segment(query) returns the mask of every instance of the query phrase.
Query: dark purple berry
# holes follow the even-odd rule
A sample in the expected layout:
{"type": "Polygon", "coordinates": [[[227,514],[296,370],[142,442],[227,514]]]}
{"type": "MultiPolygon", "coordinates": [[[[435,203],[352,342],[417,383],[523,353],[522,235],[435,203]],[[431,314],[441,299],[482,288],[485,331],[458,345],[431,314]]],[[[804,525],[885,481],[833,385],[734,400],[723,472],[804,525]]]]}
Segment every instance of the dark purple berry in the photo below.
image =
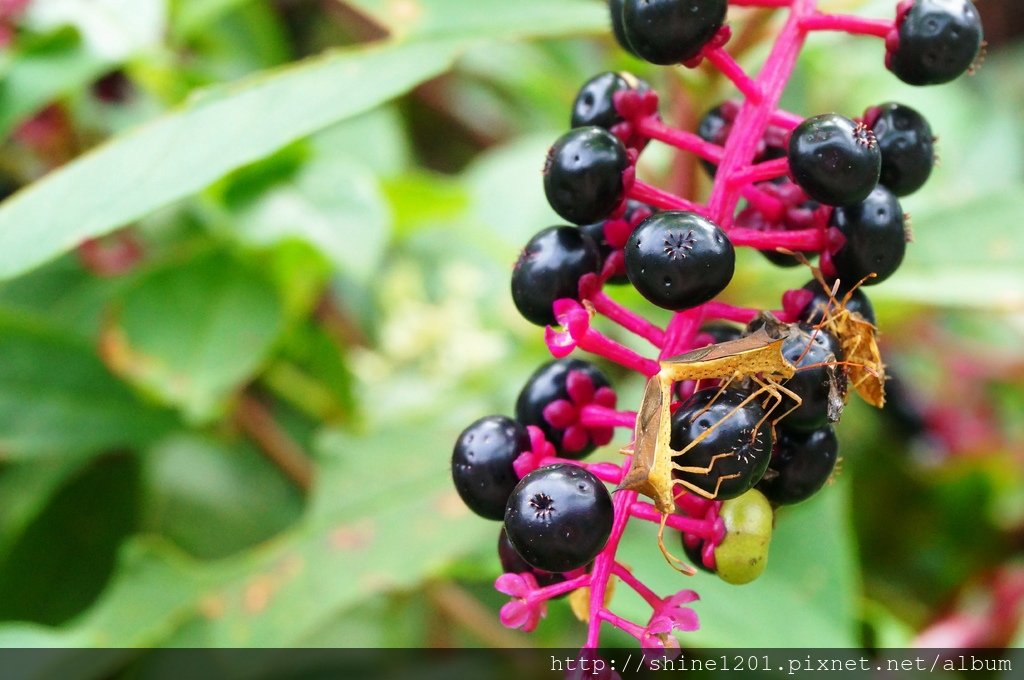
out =
{"type": "Polygon", "coordinates": [[[810,117],[794,129],[787,147],[792,177],[811,198],[828,205],[843,206],[855,204],[865,199],[877,184],[881,166],[881,155],[873,133],[867,126],[834,113],[810,117]]]}
{"type": "Polygon", "coordinates": [[[616,93],[631,90],[642,92],[651,89],[646,82],[627,72],[605,72],[591,78],[579,91],[573,104],[571,127],[596,126],[609,130],[623,120],[616,109],[614,99],[616,93]]]}
{"type": "Polygon", "coordinates": [[[846,241],[832,256],[838,277],[851,285],[872,274],[876,276],[864,280],[864,285],[873,285],[885,280],[899,267],[905,254],[907,238],[903,212],[897,197],[884,186],[877,186],[865,200],[855,205],[834,209],[829,223],[841,231],[846,241]]]}
{"type": "Polygon", "coordinates": [[[560,464],[540,468],[526,475],[519,483],[508,500],[504,526],[511,544],[523,559],[535,568],[551,572],[565,572],[585,566],[595,558],[603,548],[611,532],[614,516],[613,506],[610,495],[603,483],[589,471],[574,465],[560,464]]]}
{"type": "Polygon", "coordinates": [[[910,8],[898,15],[898,42],[887,51],[886,66],[901,80],[912,85],[941,84],[955,79],[970,68],[982,47],[983,34],[980,16],[971,0],[914,0],[910,8]]]}
{"type": "Polygon", "coordinates": [[[767,472],[757,488],[774,504],[782,505],[799,503],[815,494],[831,476],[837,460],[838,444],[833,428],[828,426],[807,432],[783,430],[779,432],[776,450],[767,472]]]}
{"type": "Polygon", "coordinates": [[[529,378],[518,396],[516,404],[516,419],[525,425],[533,425],[539,427],[544,433],[547,440],[554,445],[560,455],[578,459],[587,455],[595,449],[595,444],[591,441],[581,449],[567,451],[563,443],[564,429],[553,427],[544,416],[544,409],[553,402],[560,400],[572,400],[566,384],[571,372],[580,372],[589,379],[595,390],[605,387],[611,387],[609,381],[597,367],[587,361],[579,359],[564,358],[548,362],[536,370],[529,378]]]}
{"type": "Polygon", "coordinates": [[[630,281],[647,300],[660,307],[672,310],[688,309],[704,303],[718,295],[731,281],[735,267],[735,252],[732,244],[722,229],[707,219],[695,213],[683,211],[668,211],[655,214],[640,223],[630,236],[625,248],[626,271],[630,281]]]}
{"type": "Polygon", "coordinates": [[[873,129],[882,157],[881,171],[879,182],[898,196],[906,196],[916,191],[924,185],[930,175],[935,162],[934,139],[930,126],[922,115],[910,107],[895,103],[887,103],[866,111],[866,122],[873,129]]]}
{"type": "MultiPolygon", "coordinates": [[[[725,145],[731,132],[733,124],[741,108],[741,103],[733,100],[728,100],[708,111],[701,120],[697,129],[697,133],[704,141],[721,146],[725,145]]],[[[786,156],[783,134],[774,128],[769,128],[765,134],[765,138],[759,141],[753,162],[756,163],[786,156]]],[[[714,178],[717,171],[717,165],[702,158],[700,163],[710,177],[714,178]]]]}
{"type": "MultiPolygon", "coordinates": [[[[799,317],[800,321],[813,326],[822,323],[827,313],[833,315],[839,312],[837,305],[831,302],[828,294],[817,280],[812,280],[803,286],[804,290],[811,291],[814,295],[801,312],[799,317]]],[[[864,320],[876,326],[876,317],[871,302],[862,289],[858,288],[850,296],[844,305],[846,309],[861,316],[864,320]]],[[[849,288],[841,283],[839,289],[836,293],[836,303],[841,303],[849,288]]],[[[857,284],[854,280],[850,285],[857,284]]]]}
{"type": "Polygon", "coordinates": [[[624,0],[609,0],[609,10],[612,29],[617,42],[622,48],[634,56],[638,56],[629,43],[624,31],[623,20],[623,8],[624,0]]]}
{"type": "Polygon", "coordinates": [[[556,323],[551,304],[561,298],[579,299],[578,283],[581,276],[599,271],[601,258],[598,246],[583,230],[569,226],[557,226],[544,229],[531,239],[521,253],[514,267],[511,282],[511,292],[514,303],[524,318],[537,325],[547,325],[556,323]]]}
{"type": "Polygon", "coordinates": [[[847,381],[845,373],[834,363],[843,359],[840,343],[832,334],[823,329],[801,325],[789,334],[782,347],[782,354],[797,370],[794,377],[784,382],[783,386],[801,398],[801,405],[794,409],[795,401],[786,395],[773,413],[773,418],[777,418],[790,411],[779,424],[786,428],[805,430],[818,429],[838,420],[845,400],[847,381]]]}
{"type": "Polygon", "coordinates": [[[519,554],[511,543],[503,526],[500,533],[498,543],[498,555],[504,573],[513,573],[517,574],[530,573],[536,579],[538,586],[544,587],[565,581],[567,577],[561,573],[555,573],[537,569],[524,560],[519,554]]]}
{"type": "Polygon", "coordinates": [[[734,340],[740,338],[743,334],[742,328],[727,322],[713,322],[704,325],[700,329],[700,333],[709,335],[714,343],[719,343],[734,340]]]}
{"type": "Polygon", "coordinates": [[[624,199],[623,173],[630,163],[625,147],[620,140],[607,130],[596,126],[587,126],[571,130],[558,139],[549,151],[544,171],[544,188],[549,204],[563,218],[579,226],[606,218],[624,199]]]}
{"type": "Polygon", "coordinates": [[[644,59],[655,64],[668,65],[687,61],[697,56],[705,45],[718,31],[724,23],[727,7],[727,0],[624,0],[622,8],[622,24],[624,37],[634,53],[644,59]]]}
{"type": "Polygon", "coordinates": [[[500,520],[504,517],[505,507],[509,496],[519,480],[513,467],[513,461],[522,453],[529,450],[531,445],[527,431],[523,425],[505,416],[495,415],[479,419],[464,430],[458,438],[454,447],[451,464],[453,481],[457,491],[467,506],[477,514],[488,519],[500,520]]]}
{"type": "Polygon", "coordinates": [[[732,388],[721,391],[717,386],[700,390],[693,394],[672,416],[671,448],[679,452],[705,433],[711,432],[684,453],[675,457],[673,462],[682,466],[710,468],[710,472],[686,472],[675,469],[674,476],[713,494],[720,500],[737,497],[752,487],[763,475],[768,464],[773,444],[772,428],[760,399],[755,398],[740,406],[751,395],[750,391],[732,388]],[[720,453],[729,455],[714,460],[720,453]]]}

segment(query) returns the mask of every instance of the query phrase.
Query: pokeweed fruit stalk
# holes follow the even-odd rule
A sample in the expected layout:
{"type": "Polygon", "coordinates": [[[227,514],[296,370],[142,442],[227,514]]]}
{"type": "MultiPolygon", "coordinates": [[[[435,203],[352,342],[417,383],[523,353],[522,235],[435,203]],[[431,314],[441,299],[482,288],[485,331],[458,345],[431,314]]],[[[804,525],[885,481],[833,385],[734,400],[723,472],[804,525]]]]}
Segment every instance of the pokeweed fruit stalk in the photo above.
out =
{"type": "MultiPolygon", "coordinates": [[[[754,580],[765,569],[775,508],[809,499],[834,473],[838,450],[834,428],[849,389],[879,408],[884,402],[884,367],[875,342],[875,315],[862,288],[890,277],[902,262],[909,232],[899,199],[922,186],[934,165],[933,134],[923,115],[901,103],[880,103],[856,118],[830,112],[804,117],[778,107],[805,40],[818,31],[837,31],[883,39],[886,68],[914,86],[946,82],[973,68],[984,49],[979,15],[970,0],[902,0],[889,18],[877,19],[820,12],[816,0],[611,0],[611,27],[622,48],[649,62],[694,67],[706,60],[732,83],[740,97],[711,106],[696,131],[674,129],[659,116],[657,93],[631,73],[601,73],[582,85],[571,112],[572,128],[552,145],[544,167],[544,190],[553,209],[573,226],[548,226],[527,243],[512,271],[511,296],[525,319],[542,326],[553,361],[540,367],[523,386],[514,415],[482,417],[461,433],[452,455],[452,476],[466,505],[485,518],[502,521],[498,550],[505,571],[494,586],[512,599],[499,612],[504,625],[529,631],[537,627],[549,600],[574,592],[588,621],[583,654],[594,654],[604,624],[622,629],[646,648],[679,647],[675,632],[698,629],[692,589],[662,597],[616,558],[621,536],[633,519],[654,522],[679,535],[678,549],[698,567],[736,585],[754,580]],[[733,278],[736,247],[756,248],[781,267],[819,258],[812,282],[782,295],[780,308],[769,313],[716,300],[733,278]],[[652,140],[696,156],[714,180],[706,201],[676,196],[636,177],[637,159],[652,140]],[[784,9],[787,18],[758,74],[748,74],[729,53],[728,11],[750,7],[784,9]],[[577,350],[605,358],[650,380],[638,412],[620,409],[611,382],[594,364],[567,356],[577,350]],[[629,283],[651,304],[675,313],[664,329],[606,295],[604,287],[629,283]],[[647,621],[628,621],[611,609],[610,585],[615,578],[636,592],[652,609],[647,621]],[[612,440],[615,427],[635,433],[623,464],[580,460],[612,440]],[[592,322],[599,315],[653,347],[648,357],[601,333],[592,322]]],[[[672,541],[661,550],[671,559],[672,541]]]]}

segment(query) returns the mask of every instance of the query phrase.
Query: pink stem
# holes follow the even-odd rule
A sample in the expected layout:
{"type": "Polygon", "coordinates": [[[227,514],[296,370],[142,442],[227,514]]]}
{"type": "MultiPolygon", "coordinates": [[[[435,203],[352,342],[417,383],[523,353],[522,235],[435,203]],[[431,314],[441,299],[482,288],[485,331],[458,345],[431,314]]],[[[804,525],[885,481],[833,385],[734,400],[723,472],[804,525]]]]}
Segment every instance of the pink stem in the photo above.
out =
{"type": "Polygon", "coordinates": [[[596,311],[633,333],[645,339],[659,349],[663,345],[665,332],[650,322],[643,316],[617,303],[601,291],[588,298],[596,311]]]}
{"type": "Polygon", "coordinates": [[[774,126],[782,128],[786,130],[792,130],[801,124],[806,118],[797,114],[782,110],[775,110],[770,117],[770,124],[774,126]]]}
{"type": "MultiPolygon", "coordinates": [[[[742,188],[741,193],[751,206],[761,213],[769,223],[779,223],[785,215],[786,209],[786,205],[776,197],[772,196],[753,185],[747,185],[742,188]]],[[[732,220],[730,220],[728,227],[732,227],[732,220]]]]}
{"type": "Polygon", "coordinates": [[[847,15],[834,15],[818,13],[803,18],[800,23],[801,28],[805,31],[827,30],[834,31],[841,31],[853,34],[874,36],[884,38],[895,28],[893,20],[867,18],[847,15]]]}
{"type": "Polygon", "coordinates": [[[609,610],[602,608],[598,612],[598,617],[617,627],[641,641],[644,633],[644,628],[636,624],[616,615],[609,610]]]}
{"type": "Polygon", "coordinates": [[[646,136],[685,151],[691,152],[712,163],[718,163],[722,158],[723,150],[721,146],[706,141],[698,135],[691,132],[675,129],[666,125],[655,116],[647,116],[636,121],[635,126],[638,132],[646,136]]]}
{"type": "Polygon", "coordinates": [[[617,562],[613,564],[612,573],[638,593],[652,608],[656,608],[662,605],[662,598],[661,598],[632,574],[628,569],[617,562]]]}
{"type": "Polygon", "coordinates": [[[661,370],[657,362],[643,357],[632,350],[614,341],[597,331],[588,328],[584,335],[577,340],[577,346],[585,351],[602,356],[607,359],[649,377],[661,370]]]}
{"type": "Polygon", "coordinates": [[[819,251],[824,250],[828,242],[827,233],[819,229],[807,229],[787,231],[764,231],[752,229],[735,228],[729,231],[728,235],[734,246],[747,246],[762,250],[774,250],[779,247],[794,251],[819,251]]]}
{"type": "MultiPolygon", "coordinates": [[[[715,535],[714,524],[701,518],[696,518],[679,515],[669,515],[666,520],[666,524],[670,527],[684,533],[696,535],[705,540],[713,539],[715,535]]],[[[660,523],[663,515],[651,504],[644,502],[635,502],[630,508],[630,513],[637,518],[656,523],[660,523]]]]}
{"type": "Polygon", "coordinates": [[[691,493],[686,493],[676,498],[676,505],[690,516],[704,516],[715,502],[695,495],[691,493]]]}
{"type": "Polygon", "coordinates": [[[773,179],[789,175],[789,165],[787,156],[759,163],[744,169],[738,170],[726,180],[734,186],[739,186],[773,179]]]}
{"type": "Polygon", "coordinates": [[[595,404],[587,404],[580,409],[579,423],[587,428],[600,427],[617,427],[634,428],[635,424],[636,413],[629,411],[620,411],[595,404]]]}
{"type": "Polygon", "coordinates": [[[704,312],[706,317],[731,321],[743,324],[749,324],[759,314],[759,310],[734,306],[722,302],[712,301],[704,304],[704,312]]]}
{"type": "Polygon", "coordinates": [[[628,192],[628,197],[664,210],[680,210],[694,212],[706,217],[707,208],[658,188],[636,180],[628,192]]]}
{"type": "Polygon", "coordinates": [[[619,543],[630,517],[628,510],[637,499],[637,491],[624,490],[617,493],[613,502],[614,520],[612,530],[604,548],[595,560],[591,573],[591,589],[590,608],[591,614],[585,647],[594,649],[598,647],[601,618],[600,614],[605,611],[604,606],[609,578],[619,543]],[[598,611],[598,616],[593,615],[598,611]]]}
{"type": "MultiPolygon", "coordinates": [[[[806,17],[815,13],[817,0],[793,0],[790,14],[756,81],[765,95],[759,103],[745,101],[732,127],[733,131],[726,143],[724,156],[718,170],[722,177],[730,177],[741,168],[750,165],[784,90],[806,38],[800,22],[806,17]]],[[[730,187],[727,182],[715,182],[709,203],[711,221],[721,224],[724,217],[732,215],[739,200],[739,193],[730,187]]]]}
{"type": "Polygon", "coordinates": [[[685,352],[692,348],[693,342],[703,321],[703,306],[697,308],[676,313],[671,320],[667,329],[664,345],[658,359],[665,359],[685,352]]]}
{"type": "Polygon", "coordinates": [[[571,579],[535,590],[528,596],[528,600],[535,602],[547,600],[588,585],[590,574],[585,574],[571,579]]]}
{"type": "Polygon", "coordinates": [[[750,102],[757,103],[763,99],[764,94],[760,85],[748,76],[730,54],[720,47],[704,50],[704,57],[724,74],[750,102]]]}

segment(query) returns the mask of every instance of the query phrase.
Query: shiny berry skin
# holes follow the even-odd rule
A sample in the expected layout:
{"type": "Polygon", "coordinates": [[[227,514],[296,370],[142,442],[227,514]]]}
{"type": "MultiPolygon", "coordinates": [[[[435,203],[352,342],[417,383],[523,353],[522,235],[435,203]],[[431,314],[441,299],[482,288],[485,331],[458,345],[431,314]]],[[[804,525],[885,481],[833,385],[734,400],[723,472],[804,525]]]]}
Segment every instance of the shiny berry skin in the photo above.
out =
{"type": "Polygon", "coordinates": [[[473,512],[487,519],[500,520],[504,517],[505,507],[509,496],[519,480],[512,463],[521,453],[529,450],[531,445],[527,431],[523,425],[505,416],[494,415],[482,418],[474,422],[461,433],[454,447],[451,463],[452,475],[455,487],[462,499],[473,512]]]}
{"type": "Polygon", "coordinates": [[[723,581],[736,585],[748,583],[756,579],[765,570],[772,534],[774,513],[767,499],[755,488],[737,498],[728,500],[722,504],[720,515],[726,526],[726,536],[715,550],[716,572],[723,581]]]}
{"type": "MultiPolygon", "coordinates": [[[[782,354],[797,370],[795,376],[781,384],[801,398],[802,404],[793,410],[780,421],[779,425],[786,428],[804,430],[817,429],[837,420],[842,409],[847,383],[846,374],[833,362],[842,360],[842,351],[839,341],[826,330],[801,325],[788,336],[782,347],[782,354]]],[[[795,405],[791,397],[785,397],[773,413],[773,417],[780,417],[795,405]]]]}
{"type": "Polygon", "coordinates": [[[634,56],[638,56],[629,43],[626,37],[623,22],[623,8],[624,0],[609,0],[609,10],[612,29],[617,42],[625,50],[634,56]]]}
{"type": "MultiPolygon", "coordinates": [[[[826,311],[830,314],[834,315],[839,312],[837,305],[831,302],[829,296],[818,281],[812,280],[803,286],[804,290],[811,291],[814,295],[798,316],[800,321],[813,326],[819,324],[824,320],[826,311]]],[[[858,288],[851,295],[844,305],[847,310],[857,314],[872,325],[876,325],[876,317],[871,302],[862,289],[858,288]]],[[[848,289],[841,284],[836,296],[836,303],[842,303],[848,289]]],[[[858,281],[854,281],[849,284],[854,285],[858,281]]]]}
{"type": "Polygon", "coordinates": [[[626,271],[630,281],[647,300],[660,307],[671,310],[680,310],[694,307],[710,300],[719,294],[731,281],[735,267],[735,251],[724,231],[714,223],[695,213],[684,211],[668,211],[655,214],[640,223],[630,236],[625,247],[626,271]]]}
{"type": "Polygon", "coordinates": [[[971,0],[914,0],[908,10],[898,16],[898,43],[886,53],[886,66],[899,78],[910,85],[928,85],[949,82],[968,70],[976,58],[982,46],[983,34],[980,16],[971,0]]]}
{"type": "MultiPolygon", "coordinates": [[[[529,573],[536,579],[538,586],[544,587],[565,581],[567,577],[561,573],[555,573],[537,569],[524,560],[519,554],[511,543],[503,526],[500,533],[498,543],[498,556],[504,573],[529,573]]],[[[569,593],[559,596],[563,597],[569,593]]]]}
{"type": "Polygon", "coordinates": [[[673,471],[674,478],[685,481],[713,494],[720,500],[737,497],[752,487],[763,475],[768,465],[773,445],[772,429],[759,399],[753,399],[733,412],[751,393],[746,390],[729,388],[719,394],[719,387],[711,387],[697,391],[672,414],[671,449],[680,451],[706,432],[711,431],[703,439],[683,454],[674,456],[674,463],[685,466],[712,467],[709,473],[673,471]],[[724,452],[732,455],[712,461],[713,457],[724,452]]]}
{"type": "Polygon", "coordinates": [[[775,451],[767,473],[757,487],[770,502],[779,505],[794,504],[808,499],[824,486],[831,475],[837,460],[838,442],[832,426],[828,426],[807,432],[783,430],[779,433],[775,451]]]}
{"type": "Polygon", "coordinates": [[[724,23],[727,7],[727,0],[624,0],[622,10],[622,24],[624,37],[636,55],[654,64],[669,65],[687,61],[696,57],[707,42],[714,36],[724,23]]]}
{"type": "Polygon", "coordinates": [[[643,92],[651,89],[646,82],[627,72],[604,72],[588,80],[579,91],[574,101],[570,126],[574,128],[594,125],[608,130],[624,120],[615,108],[614,97],[617,92],[633,90],[643,92]]]}
{"type": "Polygon", "coordinates": [[[906,248],[906,235],[903,211],[896,196],[884,186],[877,186],[865,200],[855,205],[834,209],[829,224],[839,229],[847,241],[834,253],[832,258],[838,277],[852,285],[873,273],[874,277],[864,280],[864,285],[873,285],[885,280],[894,273],[902,262],[906,248]]]}
{"type": "Polygon", "coordinates": [[[571,464],[557,464],[536,469],[521,479],[508,500],[504,525],[509,541],[522,558],[534,568],[552,572],[565,572],[585,566],[594,559],[603,548],[611,532],[614,516],[613,506],[610,495],[603,483],[589,471],[571,464]]]}
{"type": "Polygon", "coordinates": [[[881,166],[881,154],[873,134],[867,126],[834,113],[809,117],[793,130],[788,147],[788,155],[792,177],[810,197],[826,205],[843,206],[855,204],[865,199],[878,182],[881,166]]]}
{"type": "Polygon", "coordinates": [[[556,323],[551,304],[561,298],[579,299],[578,283],[581,276],[598,271],[602,262],[598,246],[586,233],[575,227],[567,226],[554,226],[542,230],[529,241],[521,253],[514,267],[511,282],[512,297],[517,309],[528,321],[541,326],[556,323]]]}
{"type": "MultiPolygon", "coordinates": [[[[727,100],[710,110],[702,117],[696,132],[705,141],[721,146],[725,145],[732,130],[732,126],[741,108],[741,103],[733,100],[727,100]]],[[[753,162],[756,163],[783,157],[787,154],[781,145],[785,136],[773,128],[769,128],[765,134],[765,138],[759,141],[753,162]]],[[[717,165],[701,158],[701,165],[710,177],[714,178],[717,170],[717,165]]]]}
{"type": "Polygon", "coordinates": [[[907,196],[923,186],[929,177],[935,162],[934,139],[930,125],[922,115],[910,107],[895,103],[888,103],[868,110],[865,115],[865,121],[874,132],[882,157],[881,171],[879,182],[898,196],[907,196]]]}
{"type": "Polygon", "coordinates": [[[597,367],[585,360],[568,358],[548,362],[537,369],[530,377],[518,395],[515,411],[517,420],[524,425],[533,425],[539,427],[544,433],[547,440],[554,445],[559,455],[579,459],[591,453],[596,447],[592,442],[580,450],[567,451],[563,445],[563,436],[566,430],[553,427],[544,417],[544,409],[553,402],[559,400],[570,400],[567,384],[569,373],[577,371],[583,373],[591,382],[595,390],[605,387],[611,387],[609,381],[597,367]]]}
{"type": "Polygon", "coordinates": [[[597,126],[586,126],[571,130],[558,139],[549,151],[544,170],[544,188],[549,204],[563,218],[579,226],[606,218],[624,199],[623,173],[629,165],[628,155],[622,142],[610,132],[597,126]]]}

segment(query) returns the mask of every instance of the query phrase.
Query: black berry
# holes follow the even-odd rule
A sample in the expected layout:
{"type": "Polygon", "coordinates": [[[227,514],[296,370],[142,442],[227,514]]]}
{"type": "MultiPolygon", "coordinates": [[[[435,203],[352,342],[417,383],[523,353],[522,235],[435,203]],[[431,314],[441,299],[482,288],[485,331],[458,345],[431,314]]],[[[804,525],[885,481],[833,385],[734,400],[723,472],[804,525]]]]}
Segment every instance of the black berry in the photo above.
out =
{"type": "Polygon", "coordinates": [[[798,503],[812,496],[824,485],[831,475],[837,461],[838,443],[833,428],[828,426],[807,432],[800,432],[784,430],[779,433],[776,449],[767,472],[757,488],[773,503],[782,505],[798,503]]]}
{"type": "Polygon", "coordinates": [[[855,205],[834,209],[829,223],[840,230],[845,238],[845,243],[832,256],[838,277],[853,284],[872,274],[876,276],[864,280],[864,285],[876,284],[888,278],[901,264],[905,253],[907,237],[902,209],[896,196],[884,186],[877,186],[865,200],[855,205]]]}
{"type": "MultiPolygon", "coordinates": [[[[703,140],[721,146],[725,145],[732,130],[732,126],[741,108],[741,103],[733,100],[727,100],[707,112],[702,118],[697,129],[697,133],[703,140]]],[[[755,163],[783,157],[787,154],[784,148],[784,134],[775,128],[769,126],[764,138],[760,140],[753,161],[755,163]]],[[[717,165],[702,158],[700,163],[710,177],[714,178],[717,170],[717,165]]]]}
{"type": "Polygon", "coordinates": [[[624,37],[634,53],[640,57],[655,64],[668,65],[690,60],[697,56],[708,41],[718,32],[724,21],[727,8],[727,0],[625,0],[622,4],[622,25],[624,37]]]}
{"type": "Polygon", "coordinates": [[[614,36],[621,47],[634,56],[638,56],[629,43],[624,31],[623,20],[623,8],[624,0],[609,0],[609,8],[611,24],[614,36]]]}
{"type": "Polygon", "coordinates": [[[581,458],[592,452],[596,446],[591,442],[582,449],[567,451],[563,444],[564,429],[555,428],[544,418],[544,409],[553,402],[559,400],[570,400],[567,384],[569,374],[578,371],[585,375],[591,382],[595,390],[604,387],[610,387],[609,381],[599,369],[585,360],[568,358],[551,361],[541,366],[529,378],[518,396],[516,404],[516,419],[525,425],[533,425],[539,427],[544,433],[547,440],[554,445],[559,454],[573,458],[581,458]]]}
{"type": "Polygon", "coordinates": [[[589,471],[574,465],[560,464],[540,468],[526,475],[519,483],[508,500],[504,526],[511,544],[523,559],[535,568],[551,572],[565,572],[585,566],[595,558],[604,546],[611,532],[614,515],[611,497],[603,483],[589,471]]]}
{"type": "Polygon", "coordinates": [[[566,575],[559,573],[555,573],[537,569],[523,559],[509,540],[503,525],[500,533],[498,543],[498,555],[504,573],[513,573],[517,574],[530,573],[536,579],[538,586],[543,587],[566,581],[566,575]]]}
{"type": "Polygon", "coordinates": [[[881,166],[881,156],[875,136],[868,127],[837,114],[831,113],[808,118],[793,130],[788,147],[788,155],[793,178],[810,197],[826,205],[841,206],[852,205],[865,199],[877,184],[881,166]]]}
{"type": "Polygon", "coordinates": [[[672,310],[680,310],[694,307],[710,300],[720,293],[731,281],[735,267],[735,251],[726,234],[714,223],[695,213],[683,211],[668,211],[655,214],[640,223],[628,239],[625,249],[626,271],[630,281],[645,298],[657,306],[672,310]]]}
{"type": "Polygon", "coordinates": [[[519,480],[513,468],[513,462],[519,454],[530,449],[529,436],[524,426],[506,416],[494,415],[479,419],[464,430],[458,438],[454,447],[451,464],[453,481],[458,493],[469,508],[484,518],[498,520],[503,518],[508,497],[519,480]]]}
{"type": "Polygon", "coordinates": [[[885,186],[898,196],[906,196],[916,191],[924,185],[930,175],[935,162],[934,139],[930,126],[922,115],[910,107],[895,103],[887,103],[869,110],[866,114],[866,122],[872,129],[878,142],[882,160],[879,183],[885,186]]]}
{"type": "Polygon", "coordinates": [[[594,222],[605,218],[620,204],[624,196],[623,172],[628,168],[629,160],[625,147],[620,140],[607,130],[596,126],[587,126],[571,130],[558,139],[549,151],[544,171],[544,188],[549,204],[563,218],[578,225],[594,222]]]}
{"type": "Polygon", "coordinates": [[[802,399],[801,405],[793,409],[795,401],[787,395],[776,408],[772,417],[777,418],[790,411],[779,424],[783,427],[802,430],[817,429],[837,420],[844,404],[847,381],[845,373],[834,362],[842,360],[842,350],[838,340],[826,330],[801,325],[790,333],[782,347],[783,357],[798,369],[795,376],[783,383],[784,387],[793,392],[802,399]]]}
{"type": "Polygon", "coordinates": [[[710,468],[709,472],[686,472],[675,469],[674,476],[713,494],[720,500],[737,497],[752,487],[763,475],[768,464],[773,444],[772,428],[762,405],[763,400],[755,398],[740,406],[750,395],[749,391],[731,388],[721,391],[716,386],[697,391],[672,415],[671,449],[680,451],[701,436],[709,432],[704,438],[683,454],[675,456],[675,463],[682,466],[710,468]],[[729,455],[714,460],[720,453],[729,455]]]}
{"type": "Polygon", "coordinates": [[[898,17],[898,42],[887,52],[886,65],[901,80],[912,85],[940,84],[953,80],[969,69],[982,47],[983,37],[980,16],[971,0],[915,0],[909,9],[898,17]]]}
{"type": "Polygon", "coordinates": [[[556,323],[551,304],[561,298],[579,299],[578,283],[581,276],[598,271],[602,262],[598,245],[583,231],[570,225],[545,228],[531,239],[521,253],[514,267],[511,282],[512,299],[522,316],[534,324],[545,325],[556,323]]]}
{"type": "Polygon", "coordinates": [[[623,120],[616,109],[614,101],[615,93],[632,90],[643,92],[650,89],[646,82],[629,73],[623,72],[604,72],[588,80],[579,91],[574,101],[571,120],[571,127],[596,126],[606,129],[610,129],[623,120]]]}

